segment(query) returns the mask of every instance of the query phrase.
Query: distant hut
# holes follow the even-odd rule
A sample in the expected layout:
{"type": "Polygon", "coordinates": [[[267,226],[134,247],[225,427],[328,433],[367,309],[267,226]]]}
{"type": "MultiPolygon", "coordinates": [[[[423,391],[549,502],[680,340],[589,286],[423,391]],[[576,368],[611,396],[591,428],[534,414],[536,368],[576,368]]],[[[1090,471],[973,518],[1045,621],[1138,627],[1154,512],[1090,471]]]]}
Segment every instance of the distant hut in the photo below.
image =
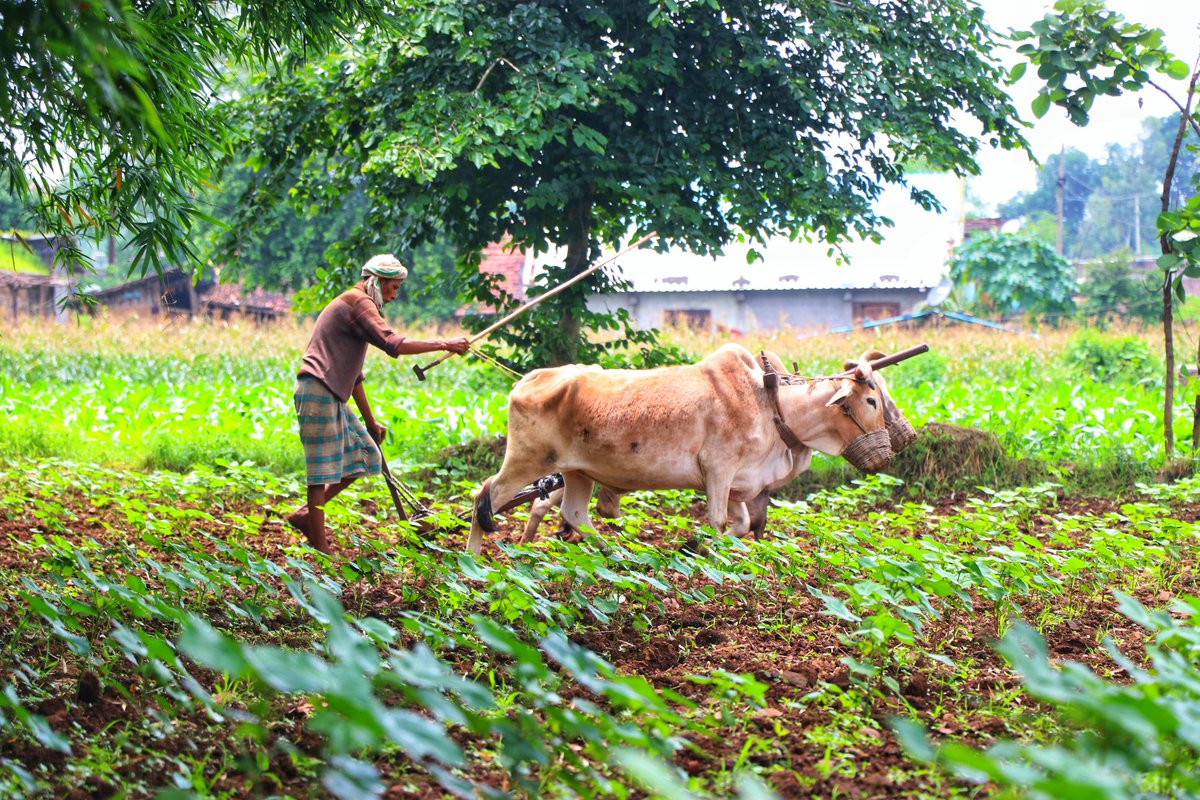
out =
{"type": "Polygon", "coordinates": [[[291,315],[291,295],[261,289],[245,290],[238,284],[219,284],[206,280],[194,284],[191,276],[177,268],[170,268],[161,275],[154,274],[113,287],[92,292],[97,307],[104,307],[110,314],[121,315],[136,314],[205,315],[212,319],[226,321],[235,318],[244,318],[256,322],[266,322],[291,315]]]}
{"type": "Polygon", "coordinates": [[[67,293],[67,281],[61,277],[32,273],[20,273],[0,268],[0,316],[14,322],[23,317],[55,318],[59,315],[60,301],[67,293]]]}
{"type": "Polygon", "coordinates": [[[255,322],[268,322],[291,315],[292,297],[287,294],[265,290],[259,287],[247,291],[239,284],[221,284],[209,283],[203,285],[198,294],[201,312],[216,320],[226,321],[236,316],[247,318],[255,322]]]}
{"type": "Polygon", "coordinates": [[[120,315],[144,314],[191,315],[198,311],[197,295],[190,276],[178,268],[170,268],[160,274],[154,274],[113,287],[91,292],[96,304],[90,308],[102,306],[111,314],[120,315]]]}
{"type": "Polygon", "coordinates": [[[55,257],[64,240],[58,237],[30,234],[0,233],[0,317],[15,321],[23,316],[49,318],[60,316],[60,302],[68,292],[68,282],[54,272],[55,257]]]}

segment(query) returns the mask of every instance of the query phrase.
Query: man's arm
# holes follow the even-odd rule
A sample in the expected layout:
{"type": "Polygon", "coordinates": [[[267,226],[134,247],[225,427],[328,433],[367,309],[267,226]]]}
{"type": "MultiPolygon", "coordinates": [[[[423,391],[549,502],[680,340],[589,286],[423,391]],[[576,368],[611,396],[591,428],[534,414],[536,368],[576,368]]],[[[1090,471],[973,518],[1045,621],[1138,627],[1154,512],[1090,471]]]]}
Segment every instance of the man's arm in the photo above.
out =
{"type": "Polygon", "coordinates": [[[392,356],[421,354],[430,352],[445,351],[461,355],[468,349],[469,341],[463,337],[447,340],[432,340],[412,339],[401,336],[391,329],[372,302],[364,295],[354,306],[354,320],[365,340],[392,356]]]}
{"type": "Polygon", "coordinates": [[[407,355],[441,351],[446,351],[461,355],[466,352],[469,345],[468,339],[462,337],[449,340],[424,340],[403,338],[394,351],[398,355],[407,355]]]}
{"type": "Polygon", "coordinates": [[[353,385],[352,396],[363,420],[365,427],[377,444],[381,444],[387,431],[386,427],[376,422],[368,401],[363,382],[360,380],[353,385]]]}

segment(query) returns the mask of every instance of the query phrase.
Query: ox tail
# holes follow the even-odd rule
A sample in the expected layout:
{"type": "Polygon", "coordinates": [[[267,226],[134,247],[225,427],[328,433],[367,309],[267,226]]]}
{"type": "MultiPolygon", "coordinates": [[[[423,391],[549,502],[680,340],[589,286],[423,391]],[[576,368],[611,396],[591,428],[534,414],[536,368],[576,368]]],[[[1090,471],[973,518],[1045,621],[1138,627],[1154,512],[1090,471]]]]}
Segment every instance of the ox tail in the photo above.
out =
{"type": "Polygon", "coordinates": [[[488,478],[483,484],[480,491],[475,500],[475,517],[481,529],[488,533],[496,533],[498,529],[494,519],[491,495],[492,478],[488,478]]]}

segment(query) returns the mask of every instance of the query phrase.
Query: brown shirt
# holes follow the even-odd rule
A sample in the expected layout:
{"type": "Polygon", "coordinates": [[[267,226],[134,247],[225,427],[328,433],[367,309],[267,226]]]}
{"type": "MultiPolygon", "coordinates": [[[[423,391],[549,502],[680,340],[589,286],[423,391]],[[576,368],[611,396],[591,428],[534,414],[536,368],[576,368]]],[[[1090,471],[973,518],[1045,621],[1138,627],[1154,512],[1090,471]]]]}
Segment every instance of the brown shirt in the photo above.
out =
{"type": "Polygon", "coordinates": [[[348,401],[356,384],[362,380],[362,369],[369,345],[374,345],[395,359],[399,354],[399,347],[406,340],[390,328],[369,296],[356,286],[338,296],[319,314],[312,335],[305,352],[299,374],[312,376],[320,381],[336,396],[344,401],[348,401]]]}

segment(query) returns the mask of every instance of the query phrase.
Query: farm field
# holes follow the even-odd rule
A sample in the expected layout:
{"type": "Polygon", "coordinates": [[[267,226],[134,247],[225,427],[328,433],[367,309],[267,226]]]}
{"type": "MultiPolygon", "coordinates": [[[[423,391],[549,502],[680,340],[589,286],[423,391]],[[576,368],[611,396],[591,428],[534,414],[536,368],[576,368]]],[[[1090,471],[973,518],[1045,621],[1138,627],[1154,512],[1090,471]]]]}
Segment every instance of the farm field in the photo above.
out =
{"type": "MultiPolygon", "coordinates": [[[[418,383],[406,364],[370,357],[366,382],[378,415],[392,427],[387,458],[434,506],[437,531],[425,536],[396,518],[382,485],[357,485],[329,508],[336,555],[316,554],[280,521],[304,493],[289,392],[307,329],[97,324],[19,327],[0,333],[0,533],[6,545],[0,558],[0,797],[436,797],[449,796],[588,797],[971,797],[1007,788],[1059,797],[1195,795],[1200,695],[1196,536],[1200,484],[1186,463],[1161,476],[1159,341],[1144,332],[1043,331],[1035,338],[953,328],[890,332],[880,338],[786,337],[742,343],[774,350],[807,373],[828,372],[869,347],[891,350],[927,340],[933,351],[888,372],[895,399],[920,431],[971,429],[974,434],[922,449],[891,473],[867,478],[826,458],[815,480],[776,499],[763,541],[740,541],[704,529],[702,503],[689,492],[634,493],[619,518],[578,544],[544,533],[533,545],[516,545],[524,512],[513,512],[477,558],[464,553],[460,511],[495,461],[508,381],[486,365],[455,358],[418,383]]],[[[700,356],[720,342],[680,333],[670,343],[700,356]]],[[[1190,439],[1188,386],[1175,419],[1177,440],[1190,439]]]]}

